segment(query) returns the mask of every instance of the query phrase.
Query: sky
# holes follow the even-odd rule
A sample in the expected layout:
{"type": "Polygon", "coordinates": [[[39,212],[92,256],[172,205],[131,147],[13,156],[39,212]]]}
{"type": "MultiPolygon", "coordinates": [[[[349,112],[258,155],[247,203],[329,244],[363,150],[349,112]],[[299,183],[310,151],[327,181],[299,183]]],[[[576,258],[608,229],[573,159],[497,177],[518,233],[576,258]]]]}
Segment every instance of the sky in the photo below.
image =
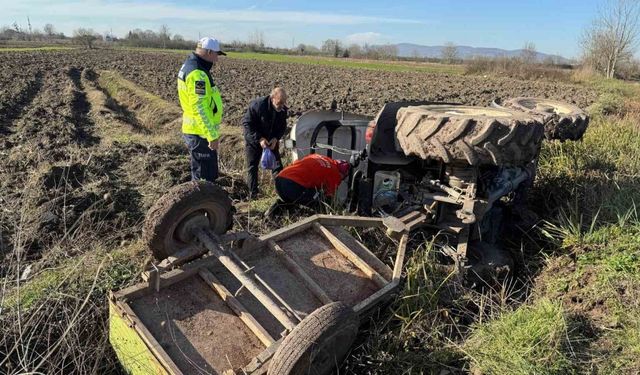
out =
{"type": "Polygon", "coordinates": [[[211,36],[226,42],[247,40],[256,31],[262,32],[268,46],[289,47],[302,43],[320,46],[325,39],[338,39],[348,44],[355,43],[361,44],[412,43],[426,45],[441,45],[447,42],[476,47],[493,47],[511,50],[522,48],[526,42],[533,42],[538,51],[571,58],[580,56],[579,41],[582,31],[596,15],[601,0],[492,0],[424,1],[328,0],[315,1],[277,0],[202,0],[182,1],[160,0],[0,0],[0,26],[8,26],[16,22],[26,28],[28,16],[33,28],[41,29],[47,23],[53,24],[57,30],[71,36],[73,30],[80,27],[91,28],[100,33],[111,31],[117,36],[124,36],[127,31],[135,28],[157,30],[163,24],[168,25],[171,33],[195,40],[200,36],[211,36]]]}

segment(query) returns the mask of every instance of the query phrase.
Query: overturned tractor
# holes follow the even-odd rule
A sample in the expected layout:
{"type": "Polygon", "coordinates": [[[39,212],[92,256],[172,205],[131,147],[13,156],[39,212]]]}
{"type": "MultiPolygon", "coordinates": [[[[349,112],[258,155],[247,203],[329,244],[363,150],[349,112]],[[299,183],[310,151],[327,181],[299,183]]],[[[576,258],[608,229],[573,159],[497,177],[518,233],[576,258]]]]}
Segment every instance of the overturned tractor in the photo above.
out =
{"type": "Polygon", "coordinates": [[[482,279],[507,273],[514,267],[510,254],[502,250],[500,241],[506,227],[515,225],[530,226],[536,221],[535,215],[527,207],[527,192],[535,178],[538,159],[543,139],[564,141],[580,139],[588,126],[589,118],[585,112],[573,105],[548,99],[517,98],[503,102],[495,101],[490,108],[426,102],[403,102],[386,104],[373,120],[359,116],[334,112],[310,112],[302,116],[294,127],[286,144],[292,151],[295,159],[316,152],[335,158],[351,160],[355,168],[347,184],[341,188],[338,200],[360,215],[401,217],[411,211],[420,211],[428,217],[421,227],[444,235],[447,240],[441,243],[442,250],[452,258],[464,273],[470,267],[472,274],[482,279]]]}

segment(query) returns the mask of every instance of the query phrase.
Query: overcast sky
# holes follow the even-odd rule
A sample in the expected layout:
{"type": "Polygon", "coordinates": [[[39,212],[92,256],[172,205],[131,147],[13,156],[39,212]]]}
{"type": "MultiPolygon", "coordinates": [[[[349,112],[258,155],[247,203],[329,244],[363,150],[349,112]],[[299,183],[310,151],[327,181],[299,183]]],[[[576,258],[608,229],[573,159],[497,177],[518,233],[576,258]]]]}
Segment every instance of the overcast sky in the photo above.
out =
{"type": "Polygon", "coordinates": [[[75,28],[87,27],[103,34],[111,29],[118,37],[135,28],[157,30],[162,23],[168,25],[172,33],[180,34],[189,39],[195,39],[199,36],[214,36],[225,42],[236,40],[246,40],[251,33],[257,30],[264,32],[267,45],[287,47],[301,43],[320,45],[324,39],[337,38],[349,43],[365,43],[377,44],[406,42],[427,45],[440,45],[447,42],[478,47],[494,47],[506,49],[519,49],[528,41],[533,42],[539,51],[576,58],[579,54],[578,42],[582,30],[596,14],[600,0],[542,0],[536,1],[500,0],[422,1],[326,0],[309,2],[272,0],[259,1],[229,0],[164,1],[156,0],[91,0],[87,1],[65,0],[0,0],[0,26],[10,25],[15,21],[25,28],[29,17],[33,27],[41,29],[47,23],[52,23],[58,30],[70,35],[75,28]]]}

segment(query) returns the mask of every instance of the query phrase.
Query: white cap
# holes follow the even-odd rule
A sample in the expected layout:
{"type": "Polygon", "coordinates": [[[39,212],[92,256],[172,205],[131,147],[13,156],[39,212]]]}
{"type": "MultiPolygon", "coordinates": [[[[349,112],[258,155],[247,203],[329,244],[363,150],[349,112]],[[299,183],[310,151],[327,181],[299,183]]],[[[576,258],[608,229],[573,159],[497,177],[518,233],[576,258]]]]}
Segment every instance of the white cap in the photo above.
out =
{"type": "Polygon", "coordinates": [[[225,55],[227,54],[220,50],[220,44],[218,40],[213,38],[205,37],[199,40],[197,44],[197,47],[217,52],[218,55],[225,55]]]}

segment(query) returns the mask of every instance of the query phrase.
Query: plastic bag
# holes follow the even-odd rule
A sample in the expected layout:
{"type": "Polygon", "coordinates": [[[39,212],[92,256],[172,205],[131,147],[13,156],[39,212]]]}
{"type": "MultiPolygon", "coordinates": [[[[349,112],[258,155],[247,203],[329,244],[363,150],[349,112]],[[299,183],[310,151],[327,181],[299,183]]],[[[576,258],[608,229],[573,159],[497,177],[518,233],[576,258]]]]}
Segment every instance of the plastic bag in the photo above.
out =
{"type": "Polygon", "coordinates": [[[267,148],[266,147],[263,151],[261,158],[260,164],[263,169],[272,170],[277,168],[278,164],[275,155],[271,149],[267,148]]]}

